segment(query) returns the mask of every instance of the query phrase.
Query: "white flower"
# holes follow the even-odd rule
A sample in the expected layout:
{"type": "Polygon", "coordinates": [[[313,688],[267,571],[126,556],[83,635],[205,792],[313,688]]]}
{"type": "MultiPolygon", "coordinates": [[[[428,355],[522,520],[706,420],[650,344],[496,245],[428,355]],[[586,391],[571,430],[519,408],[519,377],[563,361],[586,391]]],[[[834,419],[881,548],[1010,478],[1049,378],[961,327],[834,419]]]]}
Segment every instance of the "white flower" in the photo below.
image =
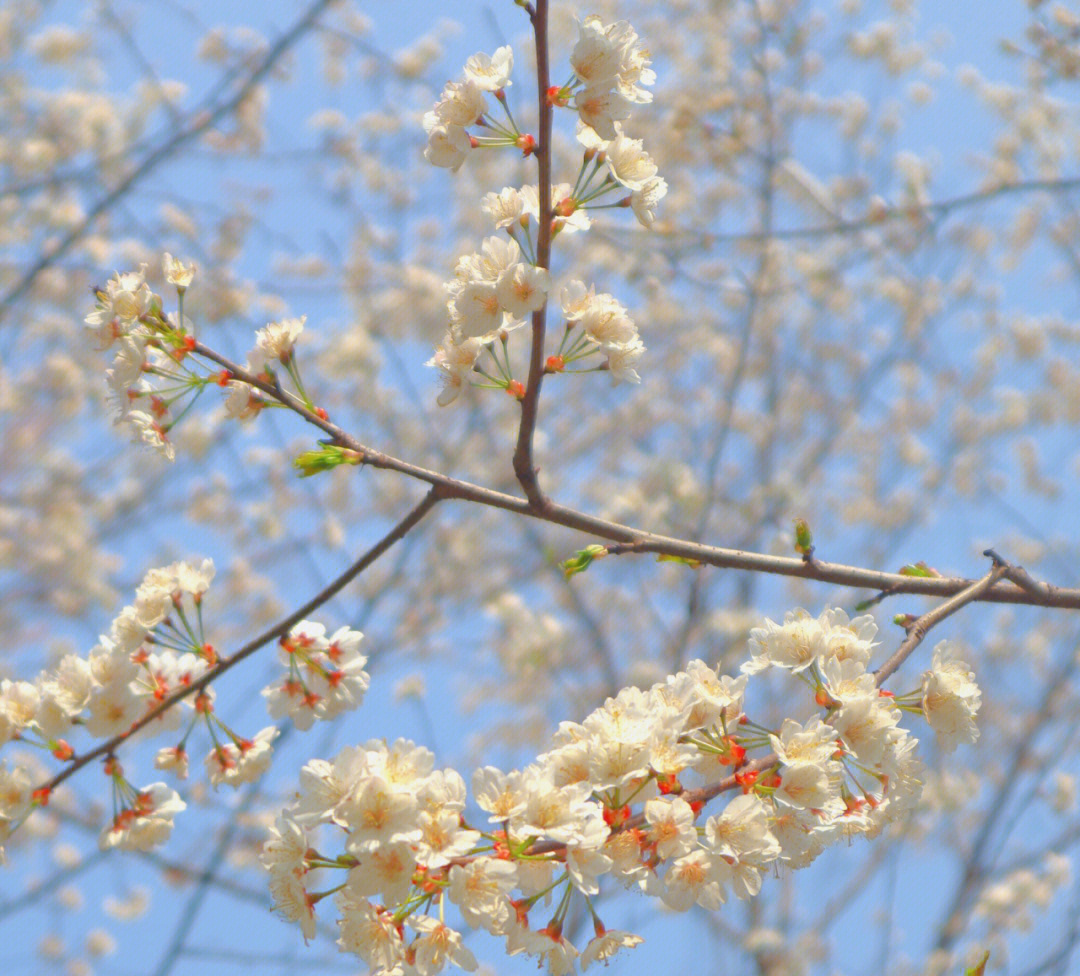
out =
{"type": "Polygon", "coordinates": [[[571,55],[571,63],[578,78],[587,85],[597,86],[614,84],[630,100],[641,103],[650,101],[652,96],[638,85],[655,83],[655,73],[646,67],[650,62],[647,51],[640,46],[638,35],[626,21],[619,21],[605,27],[596,15],[588,17],[581,25],[579,39],[571,55]]]}
{"type": "Polygon", "coordinates": [[[293,873],[299,875],[306,871],[305,856],[309,846],[307,836],[302,827],[286,814],[277,816],[274,826],[269,829],[270,836],[264,843],[259,860],[270,872],[277,874],[293,873]]]}
{"type": "Polygon", "coordinates": [[[925,718],[937,734],[939,744],[945,752],[953,751],[959,742],[970,744],[977,740],[979,731],[975,723],[975,716],[981,706],[981,692],[974,679],[974,674],[965,662],[953,659],[947,642],[941,642],[934,649],[931,669],[924,673],[923,680],[922,707],[925,718]]]}
{"type": "Polygon", "coordinates": [[[650,156],[642,148],[642,140],[630,139],[619,133],[608,145],[605,151],[605,161],[611,175],[615,180],[631,190],[643,190],[647,183],[656,176],[657,168],[650,156]]]}
{"type": "Polygon", "coordinates": [[[839,607],[824,610],[819,618],[826,628],[828,644],[827,659],[852,660],[859,662],[865,667],[869,662],[873,649],[876,645],[873,639],[879,630],[871,615],[865,615],[850,619],[845,611],[839,607]]]}
{"type": "Polygon", "coordinates": [[[514,863],[490,857],[479,857],[463,864],[455,864],[450,867],[448,897],[458,907],[467,923],[474,927],[481,927],[494,934],[500,933],[513,914],[508,897],[516,885],[517,872],[514,863]]]}
{"type": "Polygon", "coordinates": [[[0,768],[0,820],[17,821],[30,811],[34,785],[29,772],[24,768],[17,765],[10,770],[5,761],[0,768]]]}
{"type": "Polygon", "coordinates": [[[442,168],[447,168],[454,172],[460,169],[471,147],[471,139],[463,127],[439,123],[428,130],[428,142],[424,152],[425,159],[433,165],[442,168]]]}
{"type": "Polygon", "coordinates": [[[448,333],[432,358],[425,364],[437,368],[442,372],[443,388],[437,400],[440,406],[447,405],[457,398],[483,347],[481,339],[474,337],[457,342],[452,334],[448,333]]]}
{"type": "Polygon", "coordinates": [[[821,765],[826,768],[827,764],[834,761],[832,757],[837,750],[836,733],[834,729],[822,722],[820,718],[814,718],[804,726],[792,719],[784,719],[779,735],[770,735],[770,741],[781,762],[787,765],[802,763],[811,763],[821,765]]]}
{"type": "Polygon", "coordinates": [[[655,212],[659,202],[668,193],[668,185],[662,177],[654,176],[644,181],[642,186],[634,190],[631,195],[631,208],[642,226],[648,228],[652,226],[655,218],[655,212]]]}
{"type": "Polygon", "coordinates": [[[306,942],[315,937],[316,925],[314,913],[314,905],[301,879],[296,873],[288,873],[274,873],[271,878],[270,888],[273,899],[273,910],[279,913],[285,920],[299,923],[306,942]]]}
{"type": "Polygon", "coordinates": [[[93,685],[93,680],[88,660],[70,653],[64,657],[54,672],[41,674],[38,680],[39,698],[33,720],[45,736],[51,739],[59,739],[88,704],[93,685]]]}
{"type": "Polygon", "coordinates": [[[615,42],[605,31],[598,16],[589,16],[580,25],[580,35],[570,55],[570,62],[577,78],[587,86],[602,87],[610,87],[616,80],[622,59],[621,54],[615,42]]]}
{"type": "Polygon", "coordinates": [[[415,955],[413,964],[419,976],[433,976],[442,970],[448,962],[466,971],[474,971],[478,964],[472,952],[463,944],[461,933],[450,928],[440,921],[429,916],[410,914],[407,921],[410,927],[420,933],[419,938],[411,945],[415,955]]]}
{"type": "Polygon", "coordinates": [[[189,756],[185,749],[181,746],[161,748],[156,755],[154,764],[157,769],[165,771],[173,771],[178,779],[186,779],[189,771],[189,756]]]}
{"type": "Polygon", "coordinates": [[[406,789],[398,789],[382,775],[368,775],[337,805],[334,819],[342,823],[350,833],[345,845],[349,852],[358,855],[377,850],[382,846],[397,843],[413,843],[420,840],[422,832],[417,824],[418,804],[414,793],[406,789]]]}
{"type": "Polygon", "coordinates": [[[875,687],[874,692],[846,701],[832,717],[830,723],[842,740],[845,746],[861,764],[872,766],[880,762],[887,748],[896,735],[896,727],[900,718],[900,711],[889,699],[880,697],[875,687]]]}
{"type": "MultiPolygon", "coordinates": [[[[587,211],[579,205],[573,195],[573,186],[568,183],[558,183],[551,186],[551,207],[558,229],[563,233],[568,233],[588,230],[591,225],[591,221],[587,211]]],[[[528,214],[535,220],[539,221],[539,202],[538,187],[534,185],[527,185],[520,190],[524,212],[528,214]]]]}
{"type": "Polygon", "coordinates": [[[599,961],[607,962],[619,949],[636,947],[644,941],[642,937],[627,932],[614,930],[603,930],[601,926],[595,937],[590,941],[581,955],[580,959],[582,970],[586,969],[592,962],[599,961]]]}
{"type": "Polygon", "coordinates": [[[163,783],[152,783],[140,791],[131,807],[126,807],[115,816],[111,825],[105,828],[99,838],[99,846],[103,849],[115,847],[126,850],[149,850],[165,842],[171,834],[174,816],[185,809],[186,805],[176,792],[163,783]]]}
{"type": "Polygon", "coordinates": [[[573,98],[573,102],[583,123],[591,128],[601,139],[615,139],[619,134],[616,124],[630,118],[633,105],[620,93],[611,91],[605,87],[590,87],[590,89],[583,89],[573,98]]]}
{"type": "Polygon", "coordinates": [[[205,765],[210,782],[216,786],[222,783],[235,787],[243,783],[252,782],[259,778],[268,768],[272,755],[272,742],[280,732],[275,726],[263,728],[253,739],[244,739],[237,742],[230,742],[212,749],[205,759],[205,765]]]}
{"type": "Polygon", "coordinates": [[[509,78],[513,65],[513,53],[510,46],[501,46],[490,56],[484,53],[476,53],[466,61],[464,70],[467,79],[475,84],[480,90],[494,92],[511,85],[509,78]]]}
{"type": "Polygon", "coordinates": [[[258,363],[258,368],[253,368],[256,373],[266,361],[275,359],[285,365],[289,362],[295,345],[304,327],[306,315],[270,323],[256,332],[256,346],[250,358],[251,363],[258,363]]]}
{"type": "Polygon", "coordinates": [[[764,627],[752,629],[750,636],[750,644],[754,659],[742,665],[742,671],[747,674],[753,674],[770,667],[779,667],[789,669],[794,673],[800,672],[828,653],[829,640],[826,628],[819,619],[812,617],[802,609],[786,613],[782,626],[767,618],[764,627]]]}
{"type": "Polygon", "coordinates": [[[401,935],[390,912],[372,905],[366,898],[358,897],[347,886],[335,895],[335,902],[341,914],[339,921],[340,936],[337,941],[342,950],[356,954],[374,970],[389,973],[405,959],[405,949],[401,935]]]}
{"type": "Polygon", "coordinates": [[[175,447],[168,438],[167,434],[171,421],[167,414],[159,418],[142,410],[131,410],[122,418],[130,427],[137,440],[155,450],[167,460],[171,461],[175,459],[175,447]]]}
{"type": "Polygon", "coordinates": [[[496,286],[497,299],[505,311],[514,319],[519,319],[541,308],[545,304],[550,286],[550,276],[547,269],[524,264],[518,264],[502,272],[496,286]]]}
{"type": "Polygon", "coordinates": [[[594,287],[587,289],[581,281],[575,280],[567,283],[562,289],[560,301],[563,316],[569,322],[578,321],[595,299],[594,287]]]}
{"type": "Polygon", "coordinates": [[[99,340],[102,348],[106,348],[116,339],[132,330],[142,316],[148,313],[156,297],[145,282],[145,264],[136,272],[117,273],[107,284],[105,290],[97,293],[98,302],[96,309],[83,319],[92,328],[99,340]]]}
{"type": "Polygon", "coordinates": [[[494,283],[474,280],[467,282],[457,295],[448,304],[453,331],[464,340],[468,338],[489,339],[503,326],[505,315],[494,283]]]}
{"type": "Polygon", "coordinates": [[[128,730],[133,722],[141,716],[145,709],[144,699],[139,695],[135,680],[138,676],[138,669],[127,654],[113,652],[107,645],[101,645],[91,652],[90,665],[95,684],[88,703],[89,714],[86,720],[86,729],[92,735],[99,738],[106,738],[128,730]]]}
{"type": "Polygon", "coordinates": [[[729,869],[723,859],[713,856],[701,849],[697,849],[671,863],[663,878],[664,886],[661,897],[665,904],[676,911],[686,911],[695,903],[708,910],[716,910],[725,900],[723,885],[729,869]]]}
{"type": "Polygon", "coordinates": [[[198,566],[182,561],[173,564],[172,569],[175,574],[177,587],[180,592],[199,597],[207,590],[215,575],[215,569],[212,559],[204,558],[198,566]]]}
{"type": "Polygon", "coordinates": [[[134,389],[140,393],[144,391],[144,387],[140,385],[147,362],[147,351],[144,335],[124,335],[119,338],[119,347],[114,359],[112,368],[106,371],[106,378],[109,385],[121,402],[120,406],[125,408],[130,405],[130,399],[127,395],[129,390],[134,389]]]}
{"type": "Polygon", "coordinates": [[[518,190],[510,187],[504,187],[499,193],[491,192],[487,193],[482,200],[481,208],[492,220],[496,228],[507,228],[518,221],[522,215],[524,206],[522,195],[518,190]]]}
{"type": "Polygon", "coordinates": [[[640,383],[640,377],[634,366],[645,352],[645,345],[636,338],[627,343],[609,347],[606,351],[606,365],[614,383],[625,382],[640,383]]]}
{"type": "Polygon", "coordinates": [[[477,843],[481,836],[478,831],[462,829],[460,812],[450,809],[442,809],[434,812],[422,811],[418,814],[417,820],[421,835],[415,846],[417,862],[426,868],[433,869],[443,867],[456,858],[467,854],[477,843]]]}
{"type": "Polygon", "coordinates": [[[520,770],[504,773],[494,767],[488,766],[475,770],[473,777],[473,793],[478,806],[490,815],[488,819],[490,823],[498,823],[515,818],[524,812],[527,800],[526,781],[520,770]]]}
{"type": "Polygon", "coordinates": [[[430,131],[431,123],[465,128],[473,124],[486,112],[487,104],[483,89],[471,78],[461,83],[449,83],[445,86],[440,100],[432,112],[425,116],[424,123],[426,129],[430,131]]]}
{"type": "Polygon", "coordinates": [[[647,801],[644,808],[645,819],[649,826],[648,837],[656,846],[657,855],[664,860],[681,856],[688,853],[697,846],[697,833],[694,824],[694,814],[687,801],[677,798],[657,798],[647,801]]]}
{"type": "Polygon", "coordinates": [[[602,347],[619,347],[631,344],[638,339],[636,327],[621,304],[609,294],[599,294],[589,301],[577,321],[590,340],[602,347]]]}
{"type": "Polygon", "coordinates": [[[225,409],[228,416],[238,420],[247,420],[257,416],[265,404],[261,394],[257,389],[239,381],[229,381],[228,387],[229,392],[225,402],[225,409]]]}
{"type": "Polygon", "coordinates": [[[163,270],[167,281],[182,292],[190,285],[197,270],[193,262],[186,265],[174,258],[167,251],[163,256],[163,270]]]}
{"type": "Polygon", "coordinates": [[[482,244],[480,252],[462,256],[455,265],[455,280],[447,285],[447,289],[451,296],[457,295],[465,283],[478,282],[494,285],[505,271],[518,263],[521,257],[520,246],[511,238],[496,235],[485,238],[482,244]]]}
{"type": "Polygon", "coordinates": [[[0,744],[15,737],[33,721],[38,707],[40,694],[38,687],[27,681],[12,681],[6,678],[0,681],[0,744]]]}

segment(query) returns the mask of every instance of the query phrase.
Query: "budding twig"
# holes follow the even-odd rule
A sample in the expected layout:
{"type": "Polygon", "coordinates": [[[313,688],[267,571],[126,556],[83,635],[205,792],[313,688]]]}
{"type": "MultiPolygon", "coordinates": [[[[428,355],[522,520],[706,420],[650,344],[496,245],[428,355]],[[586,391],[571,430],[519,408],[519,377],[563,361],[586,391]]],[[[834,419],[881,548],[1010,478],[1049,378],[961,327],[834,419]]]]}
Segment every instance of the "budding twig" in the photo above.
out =
{"type": "Polygon", "coordinates": [[[875,673],[875,680],[879,687],[894,673],[922,641],[931,628],[966,605],[977,600],[1004,576],[1007,568],[1003,562],[995,561],[993,568],[986,576],[970,585],[936,607],[919,617],[907,627],[907,636],[899,648],[875,673]]]}

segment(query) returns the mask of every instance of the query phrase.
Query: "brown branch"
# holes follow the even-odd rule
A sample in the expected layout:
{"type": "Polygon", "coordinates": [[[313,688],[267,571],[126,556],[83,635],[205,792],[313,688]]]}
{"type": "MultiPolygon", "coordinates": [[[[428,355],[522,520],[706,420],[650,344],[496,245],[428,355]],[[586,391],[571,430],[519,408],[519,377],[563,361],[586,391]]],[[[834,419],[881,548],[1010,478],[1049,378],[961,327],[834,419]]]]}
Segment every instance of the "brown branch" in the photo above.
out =
{"type": "MultiPolygon", "coordinates": [[[[539,509],[527,500],[432,471],[363,445],[343,429],[304,406],[297,398],[255,375],[198,342],[192,351],[223,367],[237,379],[269,395],[324,432],[337,444],[356,452],[366,465],[404,474],[438,488],[441,498],[462,500],[497,508],[562,526],[615,543],[606,547],[609,554],[648,553],[672,556],[722,568],[793,577],[849,587],[948,599],[966,590],[978,581],[956,577],[916,577],[835,563],[712,546],[657,534],[607,520],[547,500],[539,509]]],[[[1038,593],[998,580],[978,592],[975,601],[1080,610],[1080,589],[1042,585],[1038,593]]]]}
{"type": "Polygon", "coordinates": [[[969,603],[977,601],[1004,576],[1008,567],[1004,563],[996,562],[994,566],[986,576],[968,586],[943,603],[919,617],[907,627],[907,636],[899,648],[875,673],[876,684],[880,687],[902,664],[921,642],[931,628],[969,603]]]}
{"type": "Polygon", "coordinates": [[[117,747],[183,699],[202,689],[270,642],[283,636],[297,623],[327,602],[418,524],[443,496],[438,487],[433,487],[413,509],[379,541],[315,596],[291,614],[229,656],[221,659],[215,667],[189,685],[168,696],[134,723],[128,730],[112,737],[88,752],[75,756],[64,769],[38,788],[46,795],[84,766],[96,759],[113,754],[117,747]]]}
{"type": "MultiPolygon", "coordinates": [[[[552,230],[551,171],[552,154],[551,147],[553,106],[548,96],[550,81],[548,42],[548,0],[536,0],[535,8],[530,16],[535,36],[537,75],[539,127],[535,152],[538,166],[538,230],[535,266],[550,270],[552,230]]],[[[544,374],[547,302],[533,314],[529,371],[524,395],[521,400],[521,415],[517,441],[513,457],[513,469],[531,506],[542,511],[548,503],[540,487],[534,462],[533,445],[538,412],[540,390],[544,374]]]]}
{"type": "Polygon", "coordinates": [[[296,24],[282,35],[231,97],[211,111],[201,109],[191,114],[189,124],[179,130],[153,151],[110,191],[89,208],[84,218],[35,262],[0,300],[0,321],[33,286],[39,275],[67,253],[88,231],[100,215],[107,211],[138,182],[178,150],[201,135],[238,107],[258,83],[271,72],[280,59],[312,26],[320,15],[334,0],[315,0],[296,24]]]}

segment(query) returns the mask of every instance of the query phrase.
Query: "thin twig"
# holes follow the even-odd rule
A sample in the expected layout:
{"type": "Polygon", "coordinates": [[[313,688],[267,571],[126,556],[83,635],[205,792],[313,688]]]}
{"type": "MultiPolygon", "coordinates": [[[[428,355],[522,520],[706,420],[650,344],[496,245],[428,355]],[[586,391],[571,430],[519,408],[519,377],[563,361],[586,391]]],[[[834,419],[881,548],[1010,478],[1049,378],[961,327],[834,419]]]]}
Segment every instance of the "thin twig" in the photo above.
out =
{"type": "Polygon", "coordinates": [[[283,636],[296,624],[328,601],[410,531],[440,500],[442,496],[438,488],[433,487],[415,507],[377,543],[315,596],[291,614],[229,656],[222,658],[217,665],[198,679],[167,697],[133,724],[128,730],[107,740],[88,752],[77,755],[57,774],[39,788],[39,792],[50,792],[81,768],[95,759],[113,754],[118,746],[180,701],[202,689],[265,645],[283,636]]]}
{"type": "Polygon", "coordinates": [[[875,673],[876,684],[880,687],[902,664],[921,642],[931,628],[966,605],[979,599],[1005,575],[1007,567],[1004,563],[995,562],[994,566],[986,576],[962,590],[946,601],[916,619],[907,629],[907,636],[899,648],[875,673]]]}

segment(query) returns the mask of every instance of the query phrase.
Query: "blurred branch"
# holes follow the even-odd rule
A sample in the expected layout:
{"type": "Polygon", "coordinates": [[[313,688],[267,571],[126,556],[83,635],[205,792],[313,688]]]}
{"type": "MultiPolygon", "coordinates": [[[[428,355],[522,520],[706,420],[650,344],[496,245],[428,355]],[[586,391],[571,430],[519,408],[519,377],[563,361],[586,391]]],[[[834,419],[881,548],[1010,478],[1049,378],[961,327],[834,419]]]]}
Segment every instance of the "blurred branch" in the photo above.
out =
{"type": "Polygon", "coordinates": [[[233,111],[248,97],[257,84],[265,78],[290,48],[296,44],[333,0],[315,0],[296,24],[281,36],[229,98],[211,110],[201,108],[189,115],[187,124],[179,128],[163,143],[151,152],[117,185],[91,206],[82,220],[42,255],[0,299],[0,324],[19,300],[29,292],[40,274],[65,255],[90,230],[97,218],[107,211],[137,183],[179,150],[211,128],[233,111]]]}

